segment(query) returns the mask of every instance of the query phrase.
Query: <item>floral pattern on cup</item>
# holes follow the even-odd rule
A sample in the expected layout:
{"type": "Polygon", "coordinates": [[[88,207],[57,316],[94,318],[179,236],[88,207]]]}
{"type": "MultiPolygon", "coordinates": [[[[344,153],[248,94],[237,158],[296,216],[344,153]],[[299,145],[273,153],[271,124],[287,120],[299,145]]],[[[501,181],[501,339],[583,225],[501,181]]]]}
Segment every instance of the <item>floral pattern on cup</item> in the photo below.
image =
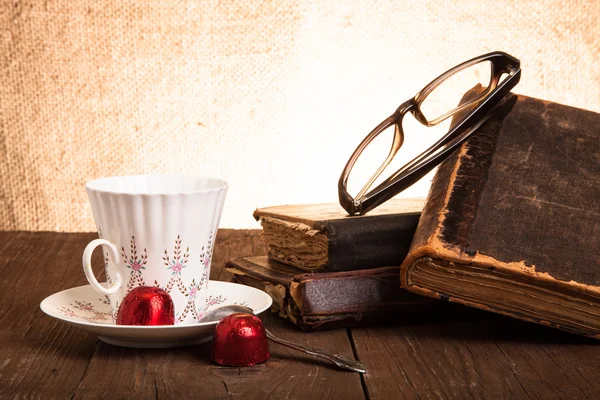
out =
{"type": "MultiPolygon", "coordinates": [[[[191,253],[189,245],[183,250],[181,235],[177,235],[172,251],[165,249],[162,259],[165,267],[171,271],[170,279],[164,286],[155,280],[152,286],[160,288],[170,293],[175,289],[188,298],[186,306],[176,317],[176,323],[183,321],[187,315],[191,315],[197,320],[201,319],[204,314],[201,307],[196,304],[196,298],[199,292],[208,290],[209,273],[208,268],[211,261],[213,246],[213,235],[211,231],[206,246],[202,246],[199,255],[201,264],[205,267],[199,282],[193,280],[187,287],[183,279],[184,273],[189,261],[191,253]]],[[[122,245],[121,250],[122,261],[130,271],[127,286],[127,293],[139,286],[147,286],[144,274],[148,260],[147,248],[139,251],[135,236],[132,234],[128,252],[122,245]]],[[[108,253],[104,253],[105,270],[108,284],[112,287],[112,281],[108,271],[108,253]]],[[[118,310],[118,303],[114,309],[118,310]]],[[[102,229],[98,229],[100,235],[102,229]]],[[[117,317],[113,314],[113,320],[117,317]]]]}
{"type": "Polygon", "coordinates": [[[200,256],[200,262],[206,267],[202,276],[203,284],[203,290],[207,290],[208,283],[209,279],[208,275],[209,271],[208,266],[209,268],[212,258],[212,251],[213,253],[212,242],[213,236],[211,231],[206,248],[202,245],[200,256]]]}
{"type": "Polygon", "coordinates": [[[130,245],[130,251],[128,254],[123,246],[122,249],[122,258],[127,268],[131,270],[129,279],[127,285],[127,292],[129,292],[138,286],[145,286],[145,282],[143,278],[143,271],[147,262],[147,251],[145,247],[142,252],[138,253],[137,245],[134,236],[131,236],[130,245]]]}
{"type": "Polygon", "coordinates": [[[174,286],[183,294],[187,296],[187,290],[182,279],[183,270],[187,265],[189,258],[189,246],[182,255],[181,246],[181,238],[178,234],[173,251],[172,256],[169,257],[168,250],[165,250],[163,258],[164,264],[171,272],[171,278],[165,287],[159,286],[169,293],[173,290],[174,286]]]}

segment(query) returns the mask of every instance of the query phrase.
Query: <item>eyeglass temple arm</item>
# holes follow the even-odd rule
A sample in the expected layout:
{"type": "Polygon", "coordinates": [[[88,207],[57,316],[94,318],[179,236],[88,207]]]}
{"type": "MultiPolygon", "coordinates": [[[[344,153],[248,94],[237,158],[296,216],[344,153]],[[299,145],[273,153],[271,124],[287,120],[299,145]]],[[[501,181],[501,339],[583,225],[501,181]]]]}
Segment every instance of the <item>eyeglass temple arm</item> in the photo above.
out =
{"type": "MultiPolygon", "coordinates": [[[[430,121],[423,118],[419,118],[416,116],[418,120],[428,126],[434,126],[450,117],[470,108],[481,101],[493,91],[498,85],[501,75],[504,73],[508,74],[512,76],[518,71],[518,67],[507,68],[510,65],[507,60],[502,59],[502,60],[497,59],[491,61],[491,77],[489,85],[479,94],[474,98],[463,104],[461,104],[444,114],[430,121]]],[[[420,97],[420,94],[416,95],[420,97]]]]}
{"type": "Polygon", "coordinates": [[[458,106],[452,110],[431,121],[426,121],[426,126],[433,126],[437,125],[448,118],[453,116],[465,110],[470,108],[474,105],[478,103],[487,96],[495,89],[498,79],[492,78],[489,86],[482,92],[473,99],[465,103],[458,106]]]}

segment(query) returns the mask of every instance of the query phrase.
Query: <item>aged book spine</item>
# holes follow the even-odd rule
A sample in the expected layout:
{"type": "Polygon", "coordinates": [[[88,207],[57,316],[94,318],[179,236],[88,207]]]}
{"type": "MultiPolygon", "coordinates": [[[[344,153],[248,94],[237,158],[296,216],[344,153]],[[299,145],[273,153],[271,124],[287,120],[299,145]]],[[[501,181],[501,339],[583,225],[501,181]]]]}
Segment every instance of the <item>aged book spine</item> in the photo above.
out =
{"type": "Polygon", "coordinates": [[[376,268],[389,265],[400,265],[408,252],[419,218],[419,213],[400,215],[383,215],[367,218],[351,218],[327,221],[317,221],[311,226],[298,222],[292,222],[270,217],[260,217],[262,224],[269,257],[277,261],[288,264],[307,271],[324,271],[329,272],[376,268]]]}
{"type": "Polygon", "coordinates": [[[374,268],[393,265],[400,265],[408,253],[421,213],[402,215],[384,215],[360,220],[360,217],[341,220],[317,222],[314,227],[325,232],[328,238],[328,265],[325,269],[329,271],[343,271],[374,268]]]}
{"type": "Polygon", "coordinates": [[[273,297],[272,310],[306,330],[319,329],[328,329],[353,326],[361,326],[383,322],[389,322],[391,318],[399,316],[405,317],[414,312],[422,312],[433,302],[429,299],[414,295],[399,289],[398,266],[348,272],[326,273],[295,274],[292,268],[269,260],[265,257],[250,257],[227,262],[226,268],[237,281],[263,290],[273,297]]]}
{"type": "MultiPolygon", "coordinates": [[[[429,194],[419,221],[409,252],[402,265],[401,282],[406,288],[406,269],[415,259],[433,254],[452,258],[462,251],[457,244],[461,243],[466,247],[471,228],[479,206],[479,200],[484,188],[488,171],[492,160],[498,134],[503,121],[503,116],[511,110],[518,97],[514,95],[510,95],[495,112],[495,116],[489,119],[459,148],[441,163],[432,181],[429,194]]],[[[473,93],[468,93],[464,99],[469,99],[473,93]]]]}

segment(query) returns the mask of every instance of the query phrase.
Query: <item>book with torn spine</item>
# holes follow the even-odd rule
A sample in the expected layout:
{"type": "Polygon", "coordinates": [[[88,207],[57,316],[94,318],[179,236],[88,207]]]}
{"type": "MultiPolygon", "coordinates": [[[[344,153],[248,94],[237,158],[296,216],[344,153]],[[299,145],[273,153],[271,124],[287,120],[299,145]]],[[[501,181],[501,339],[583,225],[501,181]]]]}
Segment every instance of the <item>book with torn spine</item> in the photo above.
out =
{"type": "Polygon", "coordinates": [[[406,319],[412,314],[420,314],[433,308],[439,309],[439,302],[428,298],[412,294],[400,288],[399,275],[399,266],[331,273],[306,273],[284,264],[271,260],[266,256],[241,258],[227,262],[226,268],[234,277],[237,282],[263,290],[273,298],[272,310],[296,324],[304,330],[328,329],[370,325],[385,322],[389,323],[395,319],[402,321],[406,319]]]}
{"type": "Polygon", "coordinates": [[[392,199],[367,215],[351,217],[337,203],[277,206],[257,209],[254,213],[254,217],[261,222],[269,258],[306,271],[323,271],[330,272],[374,268],[392,265],[400,265],[407,253],[424,203],[424,199],[392,199]]]}
{"type": "Polygon", "coordinates": [[[505,110],[487,121],[448,159],[441,164],[436,174],[409,253],[401,268],[402,286],[417,294],[443,299],[588,336],[600,338],[600,114],[524,96],[511,95],[505,110]]]}

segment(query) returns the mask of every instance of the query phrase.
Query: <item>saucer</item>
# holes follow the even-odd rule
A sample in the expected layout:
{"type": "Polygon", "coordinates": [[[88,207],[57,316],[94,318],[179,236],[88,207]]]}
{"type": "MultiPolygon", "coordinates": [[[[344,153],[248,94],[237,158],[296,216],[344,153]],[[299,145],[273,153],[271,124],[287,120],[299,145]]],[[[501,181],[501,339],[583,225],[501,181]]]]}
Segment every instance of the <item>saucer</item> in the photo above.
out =
{"type": "MultiPolygon", "coordinates": [[[[165,348],[192,345],[202,343],[211,340],[217,321],[202,323],[161,326],[135,326],[115,325],[112,320],[111,307],[106,297],[93,289],[91,285],[87,285],[69,289],[53,294],[42,301],[40,305],[41,310],[51,317],[58,319],[76,327],[97,335],[101,341],[116,346],[138,348],[165,348]]],[[[252,287],[233,283],[217,281],[210,281],[208,286],[207,307],[206,312],[222,306],[236,304],[250,307],[257,314],[266,310],[272,305],[272,299],[268,294],[252,287]]]]}

